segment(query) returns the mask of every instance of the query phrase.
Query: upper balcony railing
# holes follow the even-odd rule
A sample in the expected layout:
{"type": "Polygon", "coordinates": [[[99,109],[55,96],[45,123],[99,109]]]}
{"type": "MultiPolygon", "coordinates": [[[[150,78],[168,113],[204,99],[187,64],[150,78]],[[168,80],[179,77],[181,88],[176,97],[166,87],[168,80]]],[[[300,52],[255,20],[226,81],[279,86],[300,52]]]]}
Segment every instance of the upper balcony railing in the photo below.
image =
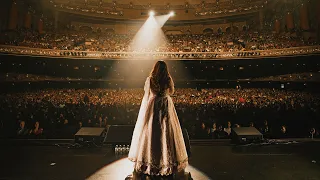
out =
{"type": "Polygon", "coordinates": [[[197,59],[206,60],[215,60],[242,59],[246,59],[274,57],[289,56],[298,56],[314,54],[320,54],[320,46],[309,46],[299,47],[280,49],[264,50],[244,51],[222,52],[113,52],[91,51],[62,50],[48,49],[33,48],[18,46],[14,46],[0,45],[0,53],[5,54],[23,55],[32,56],[37,56],[52,57],[63,58],[86,59],[102,59],[106,60],[121,59],[154,59],[177,60],[181,59],[184,60],[193,60],[197,59]]]}

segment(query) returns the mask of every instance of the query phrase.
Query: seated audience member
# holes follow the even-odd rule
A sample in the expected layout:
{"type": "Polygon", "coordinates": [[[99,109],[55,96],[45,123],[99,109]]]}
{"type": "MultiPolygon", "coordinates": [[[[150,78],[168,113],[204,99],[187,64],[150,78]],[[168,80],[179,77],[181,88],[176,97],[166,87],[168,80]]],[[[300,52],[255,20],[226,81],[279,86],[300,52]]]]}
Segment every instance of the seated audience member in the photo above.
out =
{"type": "Polygon", "coordinates": [[[288,138],[288,136],[287,127],[284,125],[282,125],[280,129],[280,131],[278,137],[279,138],[288,138]]]}
{"type": "Polygon", "coordinates": [[[39,121],[36,121],[33,129],[31,130],[30,130],[29,134],[33,136],[40,136],[43,132],[43,128],[40,128],[40,124],[39,121]]]}
{"type": "Polygon", "coordinates": [[[83,126],[82,122],[80,121],[78,122],[77,131],[81,129],[83,126]]]}
{"type": "Polygon", "coordinates": [[[203,122],[202,121],[201,126],[196,134],[196,135],[198,138],[199,139],[207,139],[209,138],[209,134],[210,130],[207,128],[206,127],[205,123],[203,122]]]}
{"type": "Polygon", "coordinates": [[[102,116],[99,116],[98,121],[96,125],[98,127],[105,127],[103,123],[103,119],[102,116]]]}
{"type": "Polygon", "coordinates": [[[212,128],[211,126],[209,134],[210,138],[214,139],[218,138],[217,135],[217,127],[215,121],[212,125],[212,128]]]}
{"type": "Polygon", "coordinates": [[[230,135],[232,130],[231,126],[232,126],[230,121],[227,122],[227,126],[228,127],[224,128],[224,130],[228,135],[229,137],[230,135]]]}
{"type": "Polygon", "coordinates": [[[315,128],[311,128],[310,131],[310,136],[308,137],[313,138],[319,138],[320,134],[319,136],[319,130],[318,132],[315,128]]]}
{"type": "Polygon", "coordinates": [[[64,138],[72,138],[74,134],[73,135],[74,129],[69,125],[69,121],[66,119],[65,119],[62,126],[61,133],[61,137],[64,138]]]}
{"type": "Polygon", "coordinates": [[[266,120],[265,120],[262,127],[260,128],[260,132],[265,136],[263,137],[270,138],[270,130],[268,125],[268,121],[266,120]]]}
{"type": "Polygon", "coordinates": [[[26,136],[28,134],[28,130],[25,126],[25,121],[21,121],[19,127],[17,131],[17,136],[22,137],[22,136],[26,136]]]}
{"type": "Polygon", "coordinates": [[[86,125],[86,127],[93,127],[93,124],[91,119],[88,119],[88,121],[86,125]]]}
{"type": "Polygon", "coordinates": [[[103,119],[103,123],[106,128],[108,125],[108,117],[106,115],[103,119]]]}
{"type": "Polygon", "coordinates": [[[219,125],[217,130],[216,133],[218,139],[223,139],[228,137],[228,135],[223,129],[222,125],[219,125]]]}

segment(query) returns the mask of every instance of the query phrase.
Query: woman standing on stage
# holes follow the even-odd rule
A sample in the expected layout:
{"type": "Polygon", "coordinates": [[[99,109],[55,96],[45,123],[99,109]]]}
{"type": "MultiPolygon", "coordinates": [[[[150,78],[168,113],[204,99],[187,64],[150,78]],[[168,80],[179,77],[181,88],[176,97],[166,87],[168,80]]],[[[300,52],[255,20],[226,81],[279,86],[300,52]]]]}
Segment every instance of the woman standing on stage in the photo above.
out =
{"type": "Polygon", "coordinates": [[[166,176],[174,174],[183,173],[188,163],[188,156],[179,121],[172,99],[170,95],[174,93],[174,84],[171,76],[168,70],[167,65],[164,61],[158,61],[154,66],[150,74],[145,83],[144,89],[145,93],[141,105],[138,117],[133,134],[128,159],[134,162],[134,172],[150,175],[161,176],[166,176]]]}

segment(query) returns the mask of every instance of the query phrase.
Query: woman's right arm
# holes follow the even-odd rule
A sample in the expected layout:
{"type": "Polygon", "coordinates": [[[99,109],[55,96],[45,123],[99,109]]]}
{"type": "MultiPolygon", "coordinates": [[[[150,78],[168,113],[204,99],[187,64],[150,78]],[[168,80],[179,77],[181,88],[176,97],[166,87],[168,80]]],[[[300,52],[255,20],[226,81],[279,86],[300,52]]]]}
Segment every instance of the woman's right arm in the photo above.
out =
{"type": "Polygon", "coordinates": [[[147,91],[149,91],[150,87],[150,77],[147,77],[147,78],[145,82],[144,89],[145,93],[147,91]]]}

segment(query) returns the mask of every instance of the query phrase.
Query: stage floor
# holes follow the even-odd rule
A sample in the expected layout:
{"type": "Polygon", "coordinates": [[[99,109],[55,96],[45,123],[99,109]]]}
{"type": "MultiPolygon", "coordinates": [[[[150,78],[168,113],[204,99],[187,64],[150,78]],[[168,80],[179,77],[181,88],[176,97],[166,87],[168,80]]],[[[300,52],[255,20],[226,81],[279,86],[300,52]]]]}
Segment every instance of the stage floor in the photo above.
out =
{"type": "MultiPolygon", "coordinates": [[[[219,143],[197,144],[192,144],[192,156],[189,161],[190,164],[186,171],[191,172],[193,180],[205,180],[209,179],[226,180],[238,180],[236,179],[256,180],[320,180],[320,142],[304,142],[293,144],[271,145],[237,146],[228,145],[228,143],[223,144],[219,143]]],[[[125,156],[116,156],[111,147],[106,146],[98,148],[89,148],[71,149],[67,148],[67,144],[61,143],[57,146],[55,142],[49,143],[41,141],[37,143],[2,143],[0,150],[1,168],[0,179],[35,180],[35,179],[48,180],[79,180],[84,179],[95,180],[99,179],[122,180],[132,172],[132,164],[127,160],[125,156]]]]}

